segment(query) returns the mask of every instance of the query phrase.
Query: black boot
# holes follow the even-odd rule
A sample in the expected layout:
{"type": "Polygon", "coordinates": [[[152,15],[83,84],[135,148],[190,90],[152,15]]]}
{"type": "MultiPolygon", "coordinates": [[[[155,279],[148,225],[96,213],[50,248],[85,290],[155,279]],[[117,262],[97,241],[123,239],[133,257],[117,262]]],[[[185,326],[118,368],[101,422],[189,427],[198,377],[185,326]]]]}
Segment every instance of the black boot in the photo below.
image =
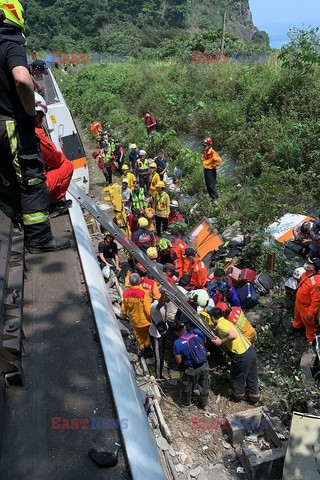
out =
{"type": "Polygon", "coordinates": [[[54,204],[51,204],[49,209],[50,217],[50,218],[54,218],[63,215],[67,213],[72,204],[72,200],[71,199],[67,200],[63,199],[58,202],[54,204]]]}
{"type": "Polygon", "coordinates": [[[49,222],[43,222],[43,223],[31,225],[25,225],[25,229],[26,247],[28,251],[32,254],[51,252],[67,249],[72,245],[69,239],[65,237],[54,237],[52,234],[51,227],[49,222]]]}
{"type": "Polygon", "coordinates": [[[52,236],[51,240],[46,243],[42,244],[34,245],[27,245],[27,250],[28,248],[29,253],[33,254],[51,252],[63,250],[68,248],[72,245],[71,244],[70,240],[66,237],[58,237],[52,236]]]}

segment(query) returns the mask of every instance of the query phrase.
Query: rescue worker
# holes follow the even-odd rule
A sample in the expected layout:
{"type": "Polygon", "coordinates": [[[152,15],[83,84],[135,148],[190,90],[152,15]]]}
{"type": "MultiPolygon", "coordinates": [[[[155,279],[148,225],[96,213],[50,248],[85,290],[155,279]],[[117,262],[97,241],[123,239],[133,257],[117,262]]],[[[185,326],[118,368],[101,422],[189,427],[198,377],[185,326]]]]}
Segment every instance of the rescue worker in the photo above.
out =
{"type": "Polygon", "coordinates": [[[155,243],[155,238],[153,233],[149,230],[148,229],[148,221],[145,217],[140,217],[138,221],[139,229],[134,232],[131,237],[131,238],[135,245],[139,247],[142,251],[146,252],[149,247],[154,247],[156,242],[155,243]]]}
{"type": "Polygon", "coordinates": [[[153,206],[153,198],[152,196],[148,196],[146,200],[146,206],[143,213],[147,219],[149,223],[148,229],[152,231],[155,231],[155,227],[154,223],[155,213],[153,206]]]}
{"type": "Polygon", "coordinates": [[[260,397],[258,379],[256,356],[256,352],[252,344],[248,340],[232,323],[223,317],[221,309],[212,307],[209,311],[215,332],[219,336],[211,341],[217,346],[225,346],[230,353],[231,359],[230,382],[231,380],[231,394],[236,402],[243,400],[246,394],[247,401],[254,404],[258,402],[260,397]]]}
{"type": "Polygon", "coordinates": [[[158,270],[163,271],[163,269],[164,265],[157,261],[158,257],[158,252],[156,248],[157,247],[149,247],[146,252],[147,255],[150,260],[155,263],[155,267],[156,266],[158,270]]]}
{"type": "Polygon", "coordinates": [[[91,126],[91,131],[97,140],[101,139],[100,138],[100,132],[104,131],[103,130],[103,126],[97,121],[92,121],[91,126]]]}
{"type": "Polygon", "coordinates": [[[256,341],[257,333],[245,315],[242,309],[236,306],[232,307],[229,303],[220,302],[215,306],[221,309],[223,316],[240,330],[240,331],[249,341],[252,345],[256,341]]]}
{"type": "MultiPolygon", "coordinates": [[[[114,142],[114,144],[115,148],[113,154],[114,152],[115,161],[118,170],[121,171],[122,169],[123,160],[124,156],[124,150],[119,141],[118,140],[114,142]]],[[[131,188],[133,187],[128,187],[131,188]]]]}
{"type": "Polygon", "coordinates": [[[26,40],[23,34],[25,27],[24,10],[19,1],[13,0],[9,3],[0,1],[0,33],[1,37],[0,50],[0,147],[1,152],[0,173],[0,197],[4,205],[5,213],[15,220],[21,212],[25,233],[26,247],[30,253],[40,253],[61,250],[69,248],[71,244],[69,239],[64,237],[54,237],[51,230],[48,209],[50,201],[49,190],[45,182],[44,168],[39,146],[39,139],[35,133],[35,110],[34,89],[28,66],[26,55],[23,46],[26,40]]]}
{"type": "Polygon", "coordinates": [[[146,268],[140,263],[138,263],[135,268],[136,271],[140,276],[141,281],[140,284],[145,290],[149,292],[152,301],[158,300],[161,296],[161,294],[157,282],[151,278],[148,277],[148,273],[146,268]]]}
{"type": "Polygon", "coordinates": [[[138,221],[141,215],[141,213],[139,209],[133,209],[132,213],[131,213],[127,216],[127,220],[130,228],[131,233],[133,233],[139,229],[138,221]]]}
{"type": "Polygon", "coordinates": [[[172,249],[172,244],[170,240],[166,238],[160,238],[158,246],[159,251],[158,254],[158,262],[162,264],[162,265],[169,264],[173,264],[176,271],[177,270],[177,255],[173,248],[172,249]]]}
{"type": "Polygon", "coordinates": [[[234,306],[241,307],[241,300],[238,293],[237,289],[231,285],[228,281],[222,280],[218,280],[217,284],[216,285],[216,293],[214,299],[215,304],[222,302],[229,303],[232,307],[234,306]]]}
{"type": "Polygon", "coordinates": [[[156,378],[161,379],[163,378],[162,374],[164,362],[165,349],[167,333],[168,329],[168,325],[166,321],[166,302],[167,302],[165,294],[162,292],[159,300],[153,301],[150,312],[151,320],[149,331],[152,343],[154,353],[155,361],[156,378]]]}
{"type": "MultiPolygon", "coordinates": [[[[145,202],[145,194],[144,189],[140,187],[139,183],[135,182],[133,189],[131,193],[132,203],[132,208],[141,210],[144,208],[145,202]]],[[[131,175],[133,175],[132,172],[131,175]]]]}
{"type": "Polygon", "coordinates": [[[102,156],[100,151],[98,150],[96,150],[92,152],[92,157],[97,161],[97,165],[100,170],[103,171],[104,167],[104,160],[102,156]]]}
{"type": "Polygon", "coordinates": [[[52,141],[48,139],[41,127],[42,125],[43,119],[47,112],[47,105],[45,99],[35,92],[35,109],[36,113],[35,122],[35,132],[38,136],[40,140],[40,147],[44,162],[45,167],[46,183],[50,192],[50,217],[52,218],[66,213],[72,204],[72,200],[65,200],[65,195],[70,183],[74,169],[73,167],[73,163],[67,159],[62,152],[58,151],[56,147],[52,141]]]}
{"type": "Polygon", "coordinates": [[[188,267],[189,263],[187,258],[185,254],[185,250],[189,247],[187,245],[181,237],[178,229],[174,227],[170,228],[172,248],[175,252],[177,256],[176,264],[179,274],[179,278],[188,271],[188,267]]]}
{"type": "Polygon", "coordinates": [[[109,266],[118,273],[122,271],[119,262],[118,247],[114,241],[113,237],[109,232],[105,232],[104,240],[101,241],[98,246],[99,258],[103,266],[109,266]]]}
{"type": "Polygon", "coordinates": [[[144,189],[146,195],[149,191],[149,183],[150,175],[149,166],[149,162],[147,158],[147,154],[145,150],[140,150],[140,154],[138,159],[137,162],[137,170],[139,181],[140,187],[144,189]]]}
{"type": "Polygon", "coordinates": [[[179,212],[179,208],[178,201],[176,200],[171,200],[170,205],[170,211],[169,215],[168,220],[169,225],[176,221],[183,220],[185,220],[184,219],[183,215],[179,212]]]}
{"type": "Polygon", "coordinates": [[[136,178],[134,174],[130,172],[129,173],[129,169],[128,165],[124,164],[122,167],[123,176],[122,174],[121,179],[121,180],[126,179],[128,180],[128,187],[131,191],[133,189],[136,182],[136,178]]]}
{"type": "Polygon", "coordinates": [[[114,166],[113,161],[113,157],[112,148],[110,144],[105,144],[105,145],[101,150],[101,154],[103,158],[104,162],[103,174],[104,174],[106,182],[106,186],[112,185],[112,175],[114,166]]]}
{"type": "Polygon", "coordinates": [[[197,257],[195,250],[191,248],[187,248],[185,251],[185,255],[186,255],[189,262],[188,271],[187,273],[190,275],[190,289],[197,289],[205,288],[207,281],[207,269],[205,265],[201,260],[201,259],[197,257]]]}
{"type": "Polygon", "coordinates": [[[131,212],[132,202],[131,191],[128,187],[128,181],[125,177],[122,181],[122,183],[120,189],[120,194],[121,192],[123,206],[125,210],[127,215],[129,215],[131,212]]]}
{"type": "Polygon", "coordinates": [[[155,219],[157,236],[161,236],[161,231],[166,232],[168,228],[168,219],[170,211],[170,199],[168,194],[164,191],[165,185],[163,181],[160,181],[156,186],[156,193],[154,199],[155,219]]]}
{"type": "Polygon", "coordinates": [[[305,325],[306,331],[306,337],[310,345],[311,346],[315,339],[319,327],[317,317],[317,313],[320,306],[320,277],[314,265],[311,263],[304,267],[306,272],[301,275],[296,292],[296,295],[293,324],[292,323],[293,330],[289,333],[294,333],[305,325]]]}
{"type": "Polygon", "coordinates": [[[163,271],[165,275],[166,279],[168,283],[174,284],[177,282],[178,278],[178,273],[175,268],[175,266],[171,263],[166,263],[163,267],[163,271]]]}
{"type": "Polygon", "coordinates": [[[125,289],[123,293],[123,300],[121,310],[124,319],[129,315],[130,322],[132,326],[136,336],[139,351],[139,355],[150,357],[152,353],[150,335],[149,337],[150,318],[151,298],[149,293],[140,285],[141,281],[140,275],[136,273],[132,273],[129,278],[130,284],[129,288],[125,289]]]}
{"type": "Polygon", "coordinates": [[[138,149],[136,144],[131,144],[130,150],[131,148],[131,150],[129,154],[129,161],[131,172],[135,173],[137,168],[137,161],[139,157],[140,153],[138,149]]]}
{"type": "Polygon", "coordinates": [[[218,194],[216,188],[216,168],[221,164],[222,160],[218,153],[212,149],[212,138],[206,137],[203,142],[204,149],[202,156],[204,172],[205,181],[207,190],[210,197],[214,200],[218,198],[218,194]]]}
{"type": "Polygon", "coordinates": [[[153,161],[150,165],[150,196],[151,194],[153,198],[154,197],[156,193],[156,186],[160,180],[160,176],[157,172],[157,164],[154,162],[153,161]]]}
{"type": "Polygon", "coordinates": [[[206,408],[208,403],[210,378],[209,375],[209,365],[206,357],[205,336],[202,331],[196,328],[188,332],[184,323],[176,322],[174,329],[176,334],[179,338],[174,342],[174,353],[176,362],[183,367],[183,373],[181,379],[183,387],[183,396],[181,402],[182,406],[187,407],[191,406],[192,394],[194,389],[198,388],[200,392],[200,403],[202,408],[206,408]],[[196,362],[195,359],[191,353],[189,346],[190,338],[196,336],[199,342],[203,355],[203,361],[200,363],[196,362]]]}

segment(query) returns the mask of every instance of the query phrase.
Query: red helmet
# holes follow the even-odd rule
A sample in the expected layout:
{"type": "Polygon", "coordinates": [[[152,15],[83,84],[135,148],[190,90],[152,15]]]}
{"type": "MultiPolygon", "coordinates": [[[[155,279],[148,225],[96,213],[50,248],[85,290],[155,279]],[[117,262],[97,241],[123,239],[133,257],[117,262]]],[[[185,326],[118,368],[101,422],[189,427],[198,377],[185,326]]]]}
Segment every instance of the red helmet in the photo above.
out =
{"type": "Polygon", "coordinates": [[[136,272],[140,274],[142,273],[143,274],[148,270],[140,263],[138,263],[135,268],[136,272]]]}
{"type": "Polygon", "coordinates": [[[100,156],[100,152],[98,151],[93,151],[92,155],[93,157],[94,158],[98,158],[96,157],[100,156]]]}
{"type": "Polygon", "coordinates": [[[203,144],[213,145],[212,144],[213,142],[211,138],[207,136],[206,136],[203,142],[203,144]]]}

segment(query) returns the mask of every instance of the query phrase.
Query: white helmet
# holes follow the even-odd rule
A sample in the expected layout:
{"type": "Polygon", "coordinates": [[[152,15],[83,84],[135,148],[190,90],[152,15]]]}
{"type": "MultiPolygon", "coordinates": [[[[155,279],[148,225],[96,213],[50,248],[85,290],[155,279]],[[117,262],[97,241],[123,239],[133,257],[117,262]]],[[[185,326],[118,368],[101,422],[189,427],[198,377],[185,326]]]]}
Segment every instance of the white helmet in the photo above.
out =
{"type": "Polygon", "coordinates": [[[197,304],[201,307],[206,307],[209,301],[209,296],[206,290],[198,289],[190,292],[188,296],[190,300],[197,304]]]}
{"type": "Polygon", "coordinates": [[[170,203],[170,207],[173,207],[178,208],[179,206],[178,201],[176,200],[172,200],[170,203]]]}
{"type": "Polygon", "coordinates": [[[147,154],[145,150],[140,150],[140,156],[146,156],[147,154]]]}
{"type": "Polygon", "coordinates": [[[37,113],[40,112],[42,112],[45,116],[47,112],[48,111],[46,102],[45,100],[39,93],[35,92],[35,109],[37,113]]]}
{"type": "Polygon", "coordinates": [[[109,279],[111,271],[110,266],[106,265],[102,270],[102,274],[104,278],[109,279]]]}

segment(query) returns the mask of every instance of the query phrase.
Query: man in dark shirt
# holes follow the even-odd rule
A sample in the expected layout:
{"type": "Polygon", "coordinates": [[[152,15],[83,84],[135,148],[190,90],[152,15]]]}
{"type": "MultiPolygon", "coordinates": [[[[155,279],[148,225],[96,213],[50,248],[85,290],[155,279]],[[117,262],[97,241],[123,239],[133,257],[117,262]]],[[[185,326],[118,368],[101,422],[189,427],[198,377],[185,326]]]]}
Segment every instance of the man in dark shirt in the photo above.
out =
{"type": "Polygon", "coordinates": [[[160,176],[161,181],[163,181],[164,172],[165,173],[167,172],[167,168],[168,160],[164,157],[164,153],[163,150],[159,150],[157,155],[158,156],[154,158],[154,161],[157,165],[157,172],[160,176]]]}
{"type": "Polygon", "coordinates": [[[157,122],[155,117],[151,116],[152,115],[148,112],[145,112],[145,123],[147,131],[148,136],[149,135],[156,130],[157,126],[157,122]]]}
{"type": "Polygon", "coordinates": [[[109,232],[106,232],[104,240],[101,241],[98,246],[99,258],[103,265],[104,266],[109,266],[118,272],[122,272],[119,263],[118,248],[112,236],[109,232]]]}
{"type": "Polygon", "coordinates": [[[131,239],[139,248],[145,252],[146,252],[149,247],[154,247],[155,245],[155,239],[154,235],[148,228],[149,223],[147,219],[143,217],[141,217],[138,221],[139,229],[135,231],[132,235],[131,239]]]}
{"type": "Polygon", "coordinates": [[[132,172],[135,173],[137,168],[137,161],[140,155],[140,153],[138,149],[136,144],[131,144],[131,151],[129,155],[129,159],[130,167],[132,172]]]}
{"type": "Polygon", "coordinates": [[[25,25],[23,8],[18,0],[13,0],[9,3],[0,2],[0,148],[1,152],[0,173],[0,199],[12,208],[11,217],[17,218],[17,213],[21,212],[25,230],[26,246],[30,253],[39,253],[60,250],[70,247],[70,240],[63,237],[53,237],[51,230],[48,209],[50,201],[49,191],[45,182],[44,167],[39,147],[39,140],[35,133],[35,113],[34,90],[23,45],[26,41],[23,32],[25,25]]]}

